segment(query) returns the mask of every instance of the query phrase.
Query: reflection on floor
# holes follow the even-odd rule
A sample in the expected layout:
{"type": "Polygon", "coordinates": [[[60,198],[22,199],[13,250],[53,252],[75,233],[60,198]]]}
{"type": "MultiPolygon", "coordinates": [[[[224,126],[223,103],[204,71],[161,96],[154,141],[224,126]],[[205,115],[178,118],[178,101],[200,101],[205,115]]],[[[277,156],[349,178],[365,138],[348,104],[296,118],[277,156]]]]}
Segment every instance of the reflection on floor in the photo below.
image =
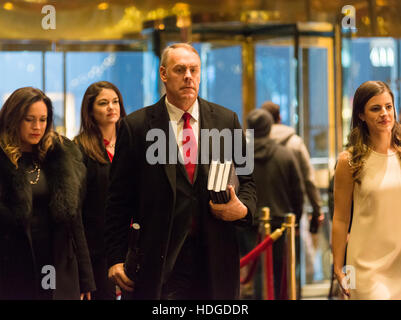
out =
{"type": "MultiPolygon", "coordinates": [[[[325,280],[323,281],[304,285],[301,289],[301,300],[336,300],[341,299],[339,295],[339,290],[338,286],[336,282],[333,283],[333,288],[330,288],[331,285],[330,280],[325,280]],[[330,289],[332,290],[332,294],[329,298],[330,289]]],[[[241,286],[241,292],[242,294],[241,299],[244,300],[255,299],[253,296],[253,290],[252,285],[248,285],[244,286],[241,286]]]]}
{"type": "Polygon", "coordinates": [[[330,280],[326,280],[318,283],[308,284],[303,286],[301,292],[302,301],[303,300],[327,300],[329,295],[330,287],[330,280]]]}

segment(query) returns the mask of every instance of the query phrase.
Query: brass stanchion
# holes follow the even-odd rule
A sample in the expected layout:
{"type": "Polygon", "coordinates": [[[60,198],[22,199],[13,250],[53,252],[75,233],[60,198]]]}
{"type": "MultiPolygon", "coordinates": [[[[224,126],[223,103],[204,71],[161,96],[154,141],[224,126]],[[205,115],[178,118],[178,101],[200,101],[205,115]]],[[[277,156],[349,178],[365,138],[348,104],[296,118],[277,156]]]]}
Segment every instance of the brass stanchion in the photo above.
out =
{"type": "MultiPolygon", "coordinates": [[[[263,224],[262,223],[263,228],[262,232],[263,236],[263,240],[268,234],[269,236],[271,232],[270,217],[270,209],[267,207],[263,207],[262,210],[262,218],[260,219],[263,224]]],[[[262,274],[262,278],[263,286],[262,285],[263,291],[263,298],[264,300],[268,300],[267,289],[267,285],[266,272],[263,271],[266,270],[266,250],[261,256],[262,266],[262,270],[263,270],[262,274]]]]}
{"type": "Polygon", "coordinates": [[[270,220],[270,209],[267,207],[263,207],[262,210],[262,216],[263,216],[260,220],[264,222],[263,226],[264,228],[264,234],[265,236],[270,235],[271,231],[270,220]]]}
{"type": "Polygon", "coordinates": [[[295,226],[296,218],[294,214],[287,214],[285,218],[285,225],[287,229],[286,235],[287,251],[287,262],[288,296],[289,300],[296,300],[296,264],[295,241],[295,226]]]}

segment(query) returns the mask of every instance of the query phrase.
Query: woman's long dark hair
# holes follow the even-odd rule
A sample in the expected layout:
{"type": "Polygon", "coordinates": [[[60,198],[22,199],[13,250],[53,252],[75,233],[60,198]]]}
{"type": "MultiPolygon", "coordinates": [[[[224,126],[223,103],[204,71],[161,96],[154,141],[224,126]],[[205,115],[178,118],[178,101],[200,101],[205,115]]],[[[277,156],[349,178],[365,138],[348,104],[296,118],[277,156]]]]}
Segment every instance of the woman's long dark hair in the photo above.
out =
{"type": "Polygon", "coordinates": [[[350,135],[349,133],[347,148],[351,155],[350,161],[349,162],[352,168],[352,175],[355,182],[360,183],[360,175],[366,158],[371,151],[369,130],[366,123],[360,118],[360,114],[364,113],[366,104],[373,97],[388,92],[392,99],[394,114],[394,125],[392,129],[392,137],[391,144],[396,150],[401,159],[401,126],[397,121],[394,103],[394,97],[393,93],[387,84],[381,81],[367,81],[360,85],[354,94],[351,126],[350,135]]]}
{"type": "Polygon", "coordinates": [[[54,138],[59,135],[53,131],[53,108],[51,100],[39,89],[31,87],[23,87],[14,91],[6,101],[0,111],[0,145],[8,157],[15,166],[18,167],[18,159],[22,156],[21,147],[22,143],[20,135],[20,131],[21,123],[26,115],[30,106],[39,101],[43,101],[47,108],[47,124],[44,135],[38,144],[34,149],[41,161],[45,158],[47,151],[53,146],[54,138]]]}
{"type": "Polygon", "coordinates": [[[82,100],[81,111],[81,122],[79,134],[77,136],[74,140],[79,143],[80,143],[86,154],[92,159],[101,163],[108,163],[109,161],[105,156],[103,142],[103,137],[98,125],[93,115],[93,106],[96,98],[103,89],[112,89],[117,95],[119,100],[120,110],[120,119],[116,124],[116,130],[118,131],[119,124],[122,117],[126,116],[122,96],[118,88],[112,83],[105,81],[102,81],[91,84],[87,89],[82,100]]]}

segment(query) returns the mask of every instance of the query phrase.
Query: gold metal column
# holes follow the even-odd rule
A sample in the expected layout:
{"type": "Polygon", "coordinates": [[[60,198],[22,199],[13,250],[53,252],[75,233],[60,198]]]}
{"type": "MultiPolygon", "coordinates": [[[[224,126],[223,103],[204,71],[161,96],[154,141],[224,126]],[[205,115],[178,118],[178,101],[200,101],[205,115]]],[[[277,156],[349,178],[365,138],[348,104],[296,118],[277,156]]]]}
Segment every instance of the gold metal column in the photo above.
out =
{"type": "Polygon", "coordinates": [[[243,123],[243,127],[246,128],[246,118],[249,112],[250,112],[256,107],[255,104],[256,91],[255,86],[255,68],[254,70],[255,62],[255,47],[254,40],[250,37],[245,37],[242,47],[242,66],[243,70],[242,75],[243,116],[242,117],[243,123]]]}
{"type": "Polygon", "coordinates": [[[328,123],[329,127],[328,134],[328,172],[329,174],[327,180],[328,182],[330,178],[330,171],[334,168],[336,160],[337,150],[336,138],[336,134],[338,134],[338,123],[336,123],[336,111],[338,110],[336,107],[336,99],[339,96],[336,96],[335,80],[335,61],[341,66],[340,60],[334,61],[339,56],[334,54],[334,41],[335,37],[326,39],[327,45],[327,57],[328,95],[328,117],[329,115],[328,123]]]}
{"type": "Polygon", "coordinates": [[[296,300],[296,263],[295,240],[295,224],[296,218],[294,214],[288,214],[285,218],[285,224],[287,229],[286,232],[287,256],[287,274],[288,292],[288,296],[289,300],[296,300]]]}
{"type": "MultiPolygon", "coordinates": [[[[336,130],[335,133],[336,141],[336,145],[334,157],[336,158],[338,154],[342,151],[343,147],[343,132],[342,109],[342,73],[341,54],[342,46],[341,31],[341,27],[338,23],[334,27],[334,42],[335,62],[334,66],[335,70],[335,126],[336,130]]],[[[328,168],[332,171],[333,166],[328,168]]]]}
{"type": "Polygon", "coordinates": [[[261,220],[265,223],[263,224],[265,236],[268,235],[270,235],[271,231],[270,218],[270,210],[268,207],[264,207],[263,209],[262,207],[262,213],[263,217],[261,220]]]}
{"type": "MultiPolygon", "coordinates": [[[[268,207],[264,207],[263,209],[262,207],[262,218],[260,219],[262,223],[263,227],[263,233],[264,235],[263,240],[268,234],[269,236],[271,232],[270,217],[270,210],[268,207]]],[[[262,272],[263,290],[263,298],[264,300],[268,300],[267,294],[266,281],[266,272],[262,272]]],[[[261,259],[262,263],[262,270],[266,270],[266,249],[263,254],[261,259]]]]}

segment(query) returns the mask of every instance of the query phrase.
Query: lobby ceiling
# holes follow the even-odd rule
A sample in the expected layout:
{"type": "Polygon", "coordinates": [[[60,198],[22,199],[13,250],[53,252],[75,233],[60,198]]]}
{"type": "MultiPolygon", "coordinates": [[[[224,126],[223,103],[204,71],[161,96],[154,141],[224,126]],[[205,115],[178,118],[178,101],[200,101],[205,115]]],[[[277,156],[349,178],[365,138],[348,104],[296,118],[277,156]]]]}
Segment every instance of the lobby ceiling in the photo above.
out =
{"type": "Polygon", "coordinates": [[[333,24],[340,24],[344,16],[341,11],[345,5],[352,5],[355,9],[356,15],[354,35],[359,37],[370,36],[386,36],[401,37],[401,1],[393,0],[233,0],[194,0],[182,1],[148,0],[144,1],[126,0],[12,0],[6,1],[0,0],[0,39],[41,40],[91,40],[141,38],[141,32],[144,25],[162,26],[166,17],[177,17],[176,21],[183,21],[187,24],[212,24],[218,22],[235,22],[259,24],[268,24],[306,22],[329,22],[333,24]],[[46,11],[48,4],[55,9],[55,29],[47,29],[43,27],[43,22],[49,22],[51,11],[46,11]]]}

